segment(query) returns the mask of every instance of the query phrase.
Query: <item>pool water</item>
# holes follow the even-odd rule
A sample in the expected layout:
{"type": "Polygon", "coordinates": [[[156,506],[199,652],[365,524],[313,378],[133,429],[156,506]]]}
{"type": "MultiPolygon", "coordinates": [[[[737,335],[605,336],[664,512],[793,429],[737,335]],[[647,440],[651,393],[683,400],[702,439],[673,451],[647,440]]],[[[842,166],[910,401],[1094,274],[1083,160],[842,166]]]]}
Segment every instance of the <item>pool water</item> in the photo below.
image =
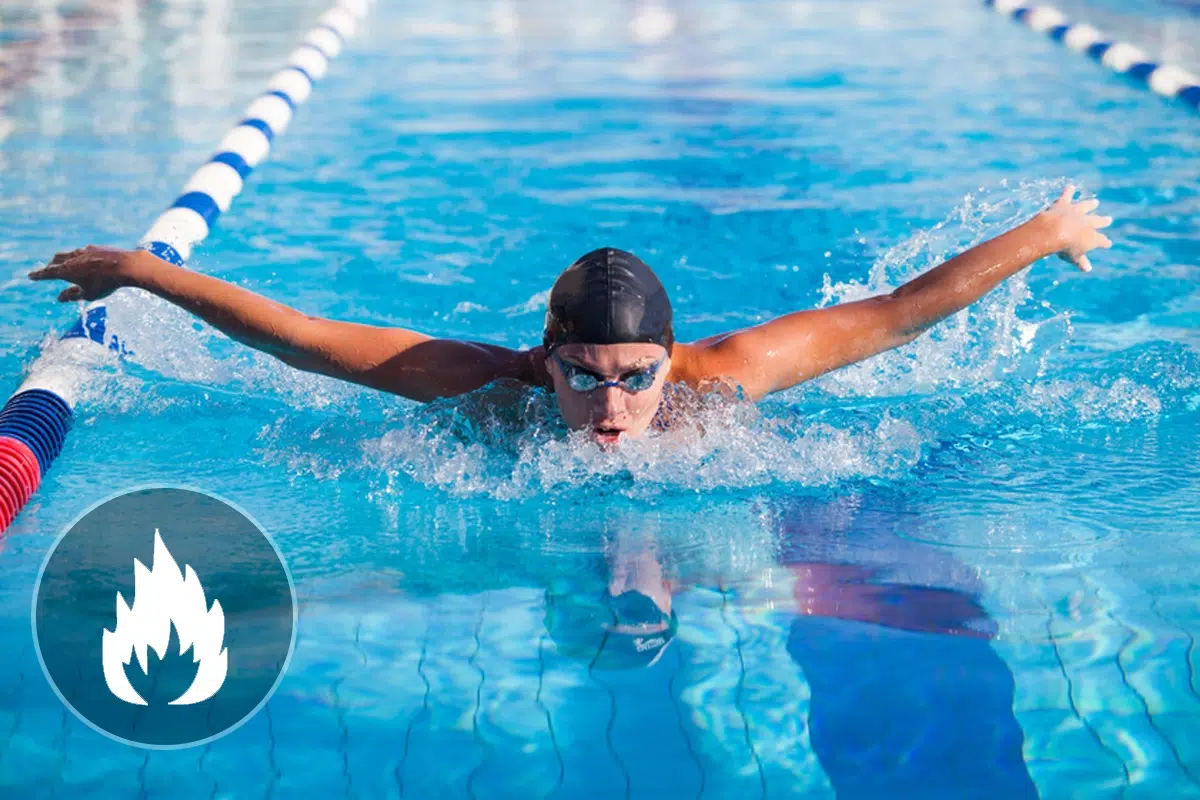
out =
{"type": "MultiPolygon", "coordinates": [[[[773,2],[526,2],[380,3],[190,265],[314,314],[525,348],[539,342],[548,285],[577,255],[606,244],[636,251],[663,276],[683,341],[886,289],[1029,216],[1073,180],[1117,219],[1090,275],[1048,259],[912,345],[744,408],[712,403],[697,430],[601,452],[563,432],[550,399],[533,393],[498,413],[476,396],[424,406],[303,374],[234,344],[164,302],[138,292],[114,297],[109,316],[135,355],[107,365],[81,402],[67,447],[0,544],[0,795],[26,797],[932,797],[1200,797],[1200,569],[1200,162],[1196,115],[973,3],[773,2]],[[147,752],[107,740],[67,712],[41,674],[28,623],[35,576],[54,538],[87,507],[117,490],[163,482],[196,486],[239,503],[272,533],[289,563],[301,603],[298,641],[289,671],[265,709],[228,737],[191,750],[147,752]],[[548,613],[556,598],[598,594],[620,557],[648,558],[669,578],[680,629],[661,659],[644,669],[606,669],[571,647],[548,613]]],[[[309,0],[88,0],[0,11],[0,280],[0,372],[14,391],[39,352],[77,314],[23,274],[58,251],[93,242],[132,246],[326,6],[309,0]]],[[[1183,11],[1147,5],[1147,24],[1183,11]]]]}

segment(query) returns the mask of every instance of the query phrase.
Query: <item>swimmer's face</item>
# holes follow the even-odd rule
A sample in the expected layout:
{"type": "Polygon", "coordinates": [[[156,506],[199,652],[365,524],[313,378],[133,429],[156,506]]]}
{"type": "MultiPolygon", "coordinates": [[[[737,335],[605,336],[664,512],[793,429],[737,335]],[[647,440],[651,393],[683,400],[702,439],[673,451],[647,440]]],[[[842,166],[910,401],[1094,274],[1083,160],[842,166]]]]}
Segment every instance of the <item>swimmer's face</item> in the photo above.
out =
{"type": "Polygon", "coordinates": [[[602,444],[615,444],[621,436],[632,437],[640,436],[652,423],[662,398],[663,388],[671,366],[666,349],[656,344],[636,343],[602,345],[566,344],[558,347],[545,363],[553,380],[558,404],[565,421],[572,428],[590,430],[595,441],[602,444]],[[634,392],[618,386],[599,386],[589,391],[578,391],[570,386],[571,373],[576,374],[576,384],[581,382],[579,376],[593,376],[600,381],[626,380],[632,387],[647,379],[635,374],[659,364],[648,389],[634,392]]]}

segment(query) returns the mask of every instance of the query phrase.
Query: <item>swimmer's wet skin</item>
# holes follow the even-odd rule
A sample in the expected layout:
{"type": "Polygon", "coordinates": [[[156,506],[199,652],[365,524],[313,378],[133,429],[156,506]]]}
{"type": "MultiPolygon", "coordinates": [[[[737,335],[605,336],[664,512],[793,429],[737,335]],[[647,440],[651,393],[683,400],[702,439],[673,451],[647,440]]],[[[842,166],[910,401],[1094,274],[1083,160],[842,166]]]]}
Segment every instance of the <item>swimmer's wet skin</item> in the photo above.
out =
{"type": "Polygon", "coordinates": [[[57,254],[47,266],[28,273],[32,280],[61,279],[75,284],[60,292],[59,301],[97,300],[122,287],[143,289],[178,305],[239,342],[273,355],[292,366],[422,401],[465,394],[504,377],[553,390],[566,423],[588,431],[601,444],[641,434],[655,424],[667,384],[682,384],[700,392],[736,387],[752,401],[909,342],[936,323],[975,302],[1006,279],[1041,259],[1056,254],[1085,272],[1092,270],[1087,253],[1112,244],[1099,230],[1111,224],[1111,218],[1094,214],[1098,200],[1074,201],[1075,187],[1068,187],[1054,203],[1028,221],[941,264],[888,294],[827,308],[794,312],[752,327],[687,343],[675,343],[670,298],[651,269],[630,253],[610,248],[590,252],[561,274],[551,292],[542,346],[526,350],[431,337],[414,331],[343,322],[310,316],[224,281],[169,264],[147,252],[91,247],[57,254]]]}

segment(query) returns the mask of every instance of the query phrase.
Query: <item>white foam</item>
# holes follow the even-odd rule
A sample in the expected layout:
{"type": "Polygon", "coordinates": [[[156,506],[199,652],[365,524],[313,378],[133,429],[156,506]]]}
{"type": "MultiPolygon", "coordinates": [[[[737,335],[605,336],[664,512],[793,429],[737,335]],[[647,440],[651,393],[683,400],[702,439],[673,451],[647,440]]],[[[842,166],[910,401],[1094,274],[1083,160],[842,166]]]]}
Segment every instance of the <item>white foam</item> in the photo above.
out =
{"type": "MultiPolygon", "coordinates": [[[[1053,334],[1053,330],[1042,330],[1045,324],[1024,321],[1016,313],[1030,298],[1024,274],[1009,279],[979,302],[936,325],[912,343],[827,375],[816,382],[816,386],[837,396],[885,397],[967,386],[994,379],[998,373],[1014,370],[1032,358],[1039,336],[1053,334]]],[[[1038,181],[976,197],[970,195],[939,224],[918,233],[880,254],[865,281],[833,282],[826,278],[821,306],[845,302],[885,293],[967,248],[1021,223],[1061,189],[1061,182],[1038,181]]]]}
{"type": "Polygon", "coordinates": [[[1154,390],[1124,377],[1120,377],[1107,386],[1097,385],[1084,381],[1054,380],[1030,386],[1019,394],[1018,407],[1039,416],[1083,421],[1106,420],[1125,423],[1137,420],[1153,420],[1162,412],[1162,402],[1154,390]]]}
{"type": "MultiPolygon", "coordinates": [[[[38,389],[53,392],[73,407],[78,402],[82,387],[96,381],[95,369],[114,363],[116,356],[103,345],[85,337],[47,341],[34,367],[15,393],[38,389]]],[[[88,309],[102,304],[94,303],[87,305],[88,309]]],[[[86,309],[81,309],[81,313],[86,313],[86,309]]]]}
{"type": "Polygon", "coordinates": [[[517,36],[520,32],[520,18],[510,2],[497,2],[492,5],[490,16],[493,31],[498,35],[511,38],[517,36]]]}
{"type": "Polygon", "coordinates": [[[866,477],[893,477],[911,469],[920,458],[921,436],[907,421],[888,418],[846,426],[818,424],[789,412],[781,417],[765,417],[753,406],[707,397],[691,423],[676,431],[627,441],[614,451],[601,451],[582,433],[564,433],[553,397],[537,394],[508,406],[475,397],[407,413],[383,437],[367,442],[365,461],[374,470],[383,469],[388,481],[380,491],[387,494],[403,481],[413,480],[459,496],[488,496],[498,499],[516,499],[547,491],[578,490],[601,485],[630,497],[654,496],[664,489],[702,491],[718,488],[763,486],[778,483],[819,486],[866,477]],[[472,419],[469,429],[462,429],[459,419],[472,419]]]}

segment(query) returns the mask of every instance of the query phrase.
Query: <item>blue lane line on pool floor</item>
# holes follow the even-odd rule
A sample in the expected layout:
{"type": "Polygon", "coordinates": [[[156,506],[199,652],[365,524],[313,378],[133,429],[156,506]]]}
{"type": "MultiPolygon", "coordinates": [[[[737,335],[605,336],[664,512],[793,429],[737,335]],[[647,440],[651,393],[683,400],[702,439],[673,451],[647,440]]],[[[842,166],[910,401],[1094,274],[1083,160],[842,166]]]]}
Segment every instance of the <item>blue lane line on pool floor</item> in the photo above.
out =
{"type": "Polygon", "coordinates": [[[984,5],[1010,17],[1074,50],[1085,53],[1117,73],[1134,77],[1160,95],[1181,100],[1193,108],[1200,110],[1200,78],[1176,66],[1153,61],[1142,51],[1134,45],[1114,40],[1090,25],[1083,23],[1071,23],[1062,12],[1051,6],[1025,6],[1018,0],[984,0],[984,5]]]}

